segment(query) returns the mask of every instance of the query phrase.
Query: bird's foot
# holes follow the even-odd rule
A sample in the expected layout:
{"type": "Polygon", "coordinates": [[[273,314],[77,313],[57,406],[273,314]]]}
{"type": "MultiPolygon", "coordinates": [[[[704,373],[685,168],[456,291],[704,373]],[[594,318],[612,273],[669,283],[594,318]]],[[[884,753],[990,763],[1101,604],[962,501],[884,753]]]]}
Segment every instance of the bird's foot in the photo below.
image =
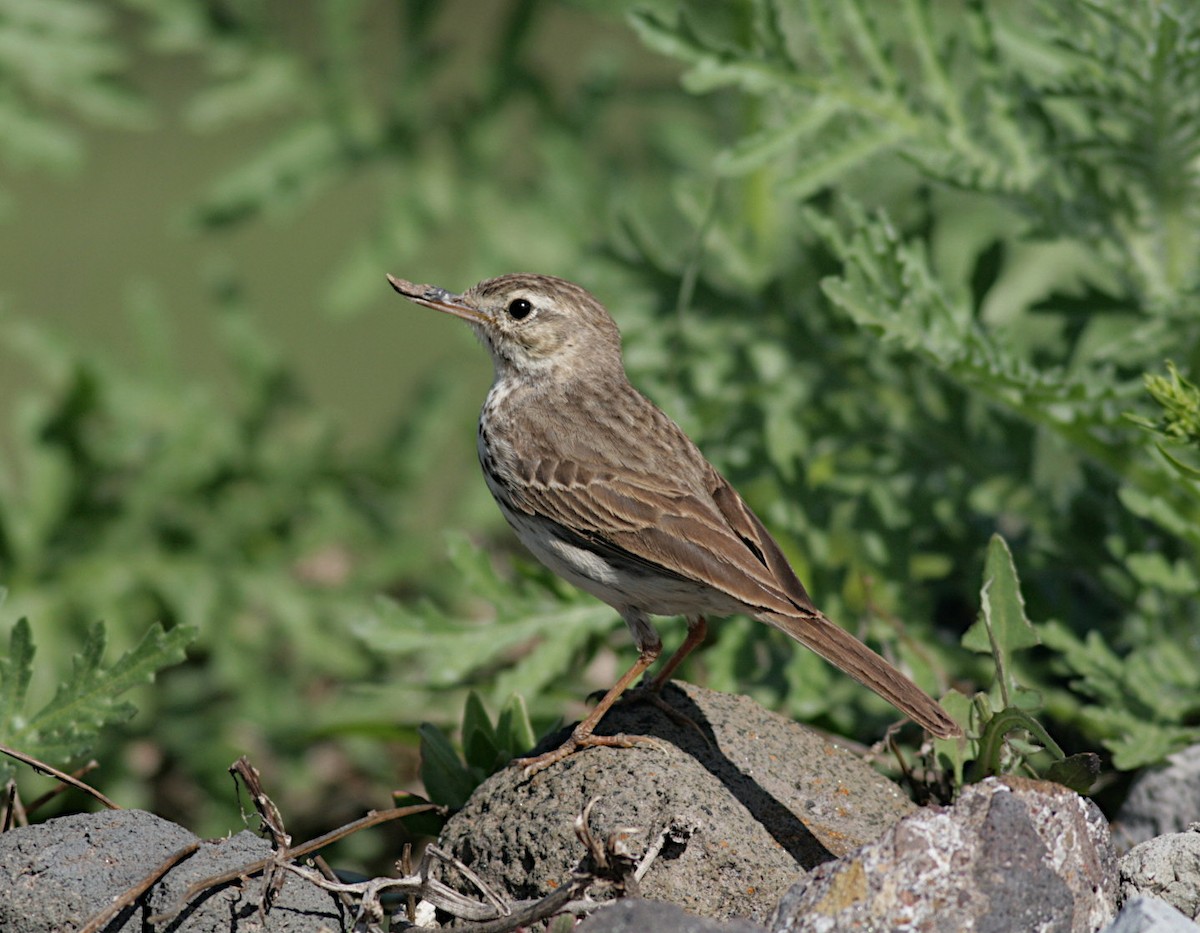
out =
{"type": "Polygon", "coordinates": [[[585,748],[599,747],[631,748],[641,744],[658,748],[658,743],[648,736],[618,734],[614,735],[595,735],[591,734],[579,735],[573,733],[562,745],[548,752],[535,756],[514,759],[513,764],[523,769],[524,777],[529,777],[551,766],[585,748]]]}
{"type": "Polygon", "coordinates": [[[692,718],[663,699],[661,691],[665,683],[657,679],[647,679],[628,691],[618,701],[618,705],[629,704],[647,703],[654,706],[675,724],[683,728],[692,728],[711,746],[711,741],[701,726],[692,718]]]}

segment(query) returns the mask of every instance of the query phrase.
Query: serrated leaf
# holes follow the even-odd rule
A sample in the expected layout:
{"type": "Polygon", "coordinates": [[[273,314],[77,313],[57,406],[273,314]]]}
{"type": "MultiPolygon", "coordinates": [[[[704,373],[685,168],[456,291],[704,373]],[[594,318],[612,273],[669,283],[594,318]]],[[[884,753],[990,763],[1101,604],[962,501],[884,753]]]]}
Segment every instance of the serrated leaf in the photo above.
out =
{"type": "Polygon", "coordinates": [[[717,172],[724,175],[737,175],[744,174],[772,161],[804,137],[817,133],[841,109],[829,98],[819,98],[808,106],[798,108],[789,115],[790,119],[743,138],[735,146],[719,155],[713,164],[717,172]]]}
{"type": "Polygon", "coordinates": [[[904,130],[889,124],[857,127],[852,131],[848,130],[836,137],[822,139],[820,145],[793,163],[793,169],[781,186],[781,193],[791,198],[804,199],[841,177],[849,171],[898,142],[904,135],[904,130]]]}
{"type": "Polygon", "coordinates": [[[1105,740],[1104,744],[1113,754],[1113,767],[1123,771],[1131,771],[1162,762],[1167,756],[1200,740],[1200,728],[1170,727],[1147,723],[1134,723],[1119,736],[1105,740]]]}
{"type": "Polygon", "coordinates": [[[131,688],[152,681],[159,670],[184,659],[184,649],[194,636],[194,630],[182,626],[165,633],[159,625],[152,626],[140,643],[105,668],[103,661],[107,638],[101,622],[90,627],[80,651],[74,658],[72,675],[61,682],[52,699],[34,715],[23,714],[34,649],[27,620],[22,619],[13,629],[9,658],[0,664],[0,733],[6,742],[50,763],[60,765],[87,751],[105,726],[129,718],[135,711],[133,705],[118,698],[131,688]]]}
{"type": "Polygon", "coordinates": [[[133,705],[116,699],[132,687],[151,682],[159,669],[184,660],[184,648],[194,638],[195,630],[187,627],[177,627],[166,633],[158,624],[151,627],[140,643],[120,657],[109,667],[103,667],[103,657],[107,641],[103,623],[97,623],[88,631],[83,648],[73,659],[73,677],[60,685],[51,701],[29,720],[25,727],[13,734],[13,740],[27,748],[31,746],[52,761],[62,761],[80,753],[88,747],[100,729],[110,723],[125,720],[134,714],[133,705]]]}
{"type": "Polygon", "coordinates": [[[184,119],[192,129],[211,132],[285,107],[300,100],[304,91],[304,83],[296,63],[291,57],[279,54],[268,54],[248,61],[245,70],[229,80],[209,87],[197,93],[184,111],[184,119]]]}
{"type": "Polygon", "coordinates": [[[314,120],[307,123],[293,126],[251,160],[244,163],[216,183],[193,212],[195,222],[206,228],[216,228],[240,223],[265,213],[276,213],[293,209],[307,203],[332,182],[339,163],[345,156],[333,126],[324,120],[314,120]]]}
{"type": "Polygon", "coordinates": [[[1124,694],[1122,683],[1124,672],[1122,659],[1108,646],[1099,632],[1090,630],[1082,640],[1059,622],[1052,621],[1040,626],[1042,639],[1047,646],[1061,653],[1068,667],[1078,678],[1072,685],[1093,698],[1120,707],[1124,694]]]}
{"type": "Polygon", "coordinates": [[[1160,588],[1166,592],[1182,595],[1191,595],[1200,590],[1200,579],[1194,565],[1182,558],[1177,559],[1172,564],[1159,552],[1130,554],[1126,559],[1128,568],[1142,585],[1160,588]]]}

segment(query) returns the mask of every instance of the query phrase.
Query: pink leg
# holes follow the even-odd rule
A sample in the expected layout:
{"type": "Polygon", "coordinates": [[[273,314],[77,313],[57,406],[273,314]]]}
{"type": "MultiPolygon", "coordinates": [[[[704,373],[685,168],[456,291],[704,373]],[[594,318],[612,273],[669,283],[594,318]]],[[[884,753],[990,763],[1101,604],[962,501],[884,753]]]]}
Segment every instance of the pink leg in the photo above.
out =
{"type": "Polygon", "coordinates": [[[707,624],[703,615],[688,619],[688,632],[685,640],[667,661],[652,683],[650,689],[658,693],[671,678],[674,672],[687,656],[706,639],[707,631],[707,624]]]}
{"type": "Polygon", "coordinates": [[[604,696],[590,714],[576,726],[569,738],[560,747],[537,756],[516,759],[514,763],[523,768],[527,777],[562,760],[580,749],[594,746],[630,747],[638,743],[651,741],[643,737],[619,735],[607,736],[594,736],[593,731],[607,712],[627,688],[640,677],[657,659],[661,652],[661,643],[648,626],[640,629],[630,623],[636,638],[648,630],[654,641],[639,644],[640,655],[637,661],[604,696]]]}

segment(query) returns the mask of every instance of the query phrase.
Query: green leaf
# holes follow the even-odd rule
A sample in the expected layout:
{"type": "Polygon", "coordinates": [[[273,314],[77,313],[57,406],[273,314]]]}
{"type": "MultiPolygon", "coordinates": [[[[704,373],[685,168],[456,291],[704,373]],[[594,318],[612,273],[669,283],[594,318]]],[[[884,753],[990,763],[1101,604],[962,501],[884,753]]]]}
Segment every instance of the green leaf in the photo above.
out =
{"type": "MultiPolygon", "coordinates": [[[[934,739],[934,753],[940,767],[952,769],[954,787],[961,787],[964,782],[969,740],[961,738],[934,739]]],[[[950,690],[940,700],[940,704],[949,716],[965,728],[972,718],[972,699],[957,690],[950,690]]]]}
{"type": "MultiPolygon", "coordinates": [[[[1063,751],[1050,736],[1042,725],[1022,710],[1010,707],[1001,710],[990,717],[980,738],[978,751],[972,771],[971,781],[976,781],[990,775],[1001,773],[1003,769],[1003,751],[1006,738],[1011,731],[1020,730],[1030,733],[1047,750],[1060,760],[1064,757],[1063,751]]],[[[1029,754],[1028,750],[1021,754],[1029,754]]]]}
{"type": "Polygon", "coordinates": [[[1126,559],[1129,570],[1143,586],[1158,588],[1165,592],[1185,596],[1194,594],[1200,590],[1200,576],[1192,563],[1182,558],[1170,563],[1163,554],[1156,552],[1131,554],[1126,559]]]}
{"type": "Polygon", "coordinates": [[[1072,755],[1052,763],[1044,772],[1044,777],[1069,788],[1080,794],[1088,793],[1100,772],[1100,757],[1094,753],[1086,752],[1072,755]]]}
{"type": "Polygon", "coordinates": [[[182,626],[165,633],[160,625],[153,625],[140,642],[109,666],[103,665],[107,638],[102,622],[90,627],[80,651],[74,658],[72,674],[61,682],[51,700],[34,715],[23,710],[32,669],[33,648],[28,621],[22,618],[14,627],[10,640],[10,657],[0,664],[0,740],[52,764],[63,765],[90,749],[103,727],[130,718],[135,712],[133,705],[118,698],[133,687],[152,681],[159,669],[183,661],[185,646],[194,638],[195,630],[182,626]]]}
{"type": "Polygon", "coordinates": [[[430,800],[436,803],[454,808],[461,808],[473,792],[478,783],[473,777],[446,735],[435,726],[426,723],[419,726],[421,763],[420,774],[430,800]]]}
{"type": "Polygon", "coordinates": [[[528,752],[537,742],[525,700],[522,694],[513,694],[501,709],[496,728],[497,737],[500,745],[512,757],[528,752]]]}
{"type": "Polygon", "coordinates": [[[497,765],[498,760],[504,757],[496,731],[492,724],[477,692],[472,690],[468,695],[464,709],[461,732],[464,755],[468,767],[489,774],[497,765]]]}
{"type": "Polygon", "coordinates": [[[32,663],[34,651],[30,626],[27,619],[23,617],[14,625],[10,637],[8,657],[0,659],[0,734],[5,744],[13,745],[12,737],[17,730],[22,728],[26,696],[32,674],[32,663]]]}
{"type": "Polygon", "coordinates": [[[980,617],[963,636],[963,645],[973,651],[992,654],[1005,705],[1017,695],[1017,685],[1012,675],[1011,660],[1016,651],[1039,644],[1036,632],[1025,615],[1025,608],[1015,565],[1007,545],[999,535],[993,535],[990,541],[984,571],[984,582],[980,592],[981,608],[980,617]]]}
{"type": "Polygon", "coordinates": [[[819,133],[822,129],[837,113],[839,108],[832,100],[822,99],[812,106],[788,115],[779,125],[773,126],[743,138],[733,147],[717,157],[714,166],[719,173],[729,175],[741,175],[754,170],[777,159],[785,152],[803,139],[819,133]]]}
{"type": "Polygon", "coordinates": [[[903,130],[890,124],[850,127],[837,134],[820,134],[819,144],[795,161],[787,179],[781,187],[785,195],[799,199],[806,198],[828,185],[832,184],[846,173],[891,147],[903,137],[903,130]]]}
{"type": "Polygon", "coordinates": [[[1200,670],[1183,647],[1163,640],[1142,645],[1121,657],[1094,630],[1081,639],[1060,623],[1049,623],[1041,628],[1044,643],[1060,653],[1063,665],[1072,676],[1071,686],[1078,694],[1093,701],[1082,705],[1078,718],[1113,752],[1113,765],[1119,769],[1129,770],[1161,761],[1166,755],[1200,739],[1200,728],[1190,724],[1200,712],[1200,670]]]}
{"type": "Polygon", "coordinates": [[[1200,741],[1200,727],[1173,727],[1130,720],[1120,734],[1105,740],[1105,746],[1113,753],[1113,767],[1123,771],[1133,771],[1160,763],[1173,753],[1200,741]]]}
{"type": "Polygon", "coordinates": [[[97,623],[89,630],[82,649],[74,658],[72,676],[59,686],[51,701],[11,736],[13,742],[57,762],[63,762],[86,751],[102,727],[127,719],[136,711],[132,705],[116,699],[134,686],[151,682],[160,668],[181,662],[185,658],[184,648],[195,638],[195,629],[180,626],[166,633],[158,624],[151,627],[140,643],[107,667],[102,663],[107,640],[103,624],[97,623]]]}
{"type": "Polygon", "coordinates": [[[478,732],[494,744],[496,739],[496,732],[487,713],[482,700],[477,691],[471,690],[468,695],[464,708],[461,731],[464,737],[473,732],[478,732]]]}

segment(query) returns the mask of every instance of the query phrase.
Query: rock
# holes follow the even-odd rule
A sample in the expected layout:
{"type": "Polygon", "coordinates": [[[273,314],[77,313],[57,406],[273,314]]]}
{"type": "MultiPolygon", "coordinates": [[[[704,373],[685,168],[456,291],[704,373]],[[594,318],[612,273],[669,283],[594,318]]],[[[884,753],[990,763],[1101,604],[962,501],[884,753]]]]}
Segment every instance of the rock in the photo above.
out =
{"type": "Polygon", "coordinates": [[[1100,933],[1200,933],[1200,926],[1188,919],[1168,903],[1153,897],[1138,896],[1126,902],[1114,922],[1100,933]]]}
{"type": "Polygon", "coordinates": [[[1127,899],[1143,895],[1162,899],[1192,920],[1200,919],[1200,830],[1163,835],[1137,845],[1121,858],[1119,864],[1121,897],[1127,899]]]}
{"type": "Polygon", "coordinates": [[[1134,780],[1127,797],[1113,821],[1113,835],[1122,850],[1160,835],[1185,831],[1190,823],[1200,817],[1200,743],[1168,756],[1166,765],[1142,773],[1134,780]]]}
{"type": "Polygon", "coordinates": [[[1117,873],[1107,825],[1095,804],[1059,785],[1012,777],[988,779],[965,789],[954,807],[926,809],[907,817],[880,838],[838,861],[817,867],[785,895],[771,924],[774,933],[876,929],[904,929],[951,933],[969,929],[984,933],[1033,930],[1091,933],[1111,920],[1115,911],[1117,873]]]}
{"type": "Polygon", "coordinates": [[[638,898],[630,898],[613,903],[598,910],[577,927],[575,933],[677,933],[768,933],[767,928],[742,920],[718,921],[697,917],[671,904],[638,898]]]}
{"type": "MultiPolygon", "coordinates": [[[[150,873],[170,855],[197,839],[189,831],[144,811],[122,810],[67,816],[0,834],[0,929],[8,933],[70,933],[81,928],[93,916],[150,873]]],[[[258,910],[263,877],[251,878],[243,887],[235,882],[195,899],[174,923],[163,926],[175,933],[312,933],[347,930],[350,920],[341,918],[335,898],[290,874],[264,924],[258,910]]],[[[269,843],[245,831],[231,839],[203,842],[199,851],[173,868],[154,888],[102,929],[107,933],[139,933],[152,928],[148,917],[174,904],[191,882],[248,864],[270,854],[269,843]]]]}
{"type": "MultiPolygon", "coordinates": [[[[680,724],[650,703],[621,704],[606,716],[599,731],[653,736],[655,746],[587,749],[529,778],[511,766],[488,779],[444,828],[439,844],[469,865],[495,891],[514,900],[541,897],[556,889],[585,855],[573,831],[574,820],[591,798],[599,798],[591,813],[591,827],[598,838],[631,826],[641,831],[627,843],[635,856],[658,842],[663,846],[640,885],[643,896],[676,904],[700,916],[723,920],[737,916],[763,922],[782,893],[804,871],[876,837],[915,807],[900,790],[851,753],[792,721],[763,709],[747,697],[722,694],[688,685],[671,685],[662,697],[693,724],[680,724]]],[[[543,743],[539,750],[553,747],[565,737],[565,732],[543,743]]]]}

